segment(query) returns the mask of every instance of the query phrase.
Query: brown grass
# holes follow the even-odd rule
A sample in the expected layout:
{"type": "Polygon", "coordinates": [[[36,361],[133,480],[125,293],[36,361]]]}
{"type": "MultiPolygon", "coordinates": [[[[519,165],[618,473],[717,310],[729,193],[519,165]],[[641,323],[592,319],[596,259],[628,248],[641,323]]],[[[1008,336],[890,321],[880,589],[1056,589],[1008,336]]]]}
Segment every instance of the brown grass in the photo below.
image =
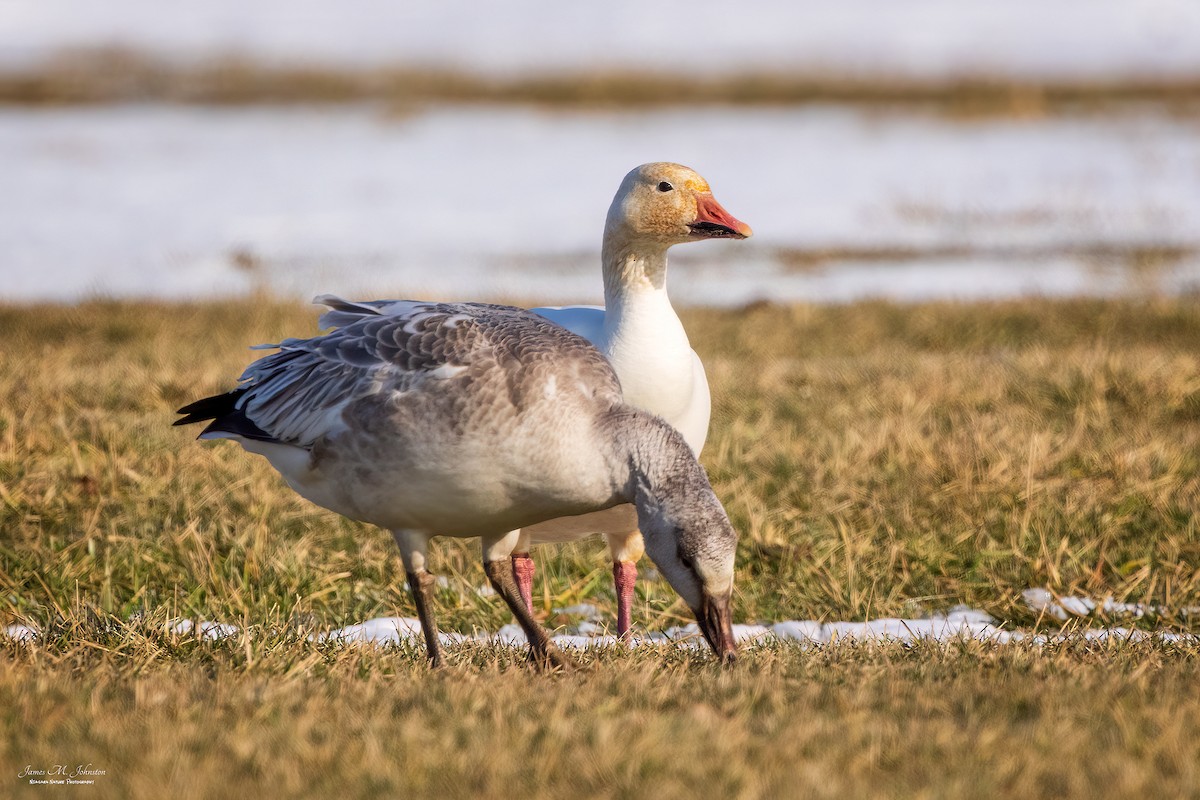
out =
{"type": "Polygon", "coordinates": [[[1120,105],[1149,104],[1191,114],[1200,106],[1200,87],[1195,79],[1125,79],[1102,81],[1018,81],[970,76],[941,80],[906,78],[861,78],[828,74],[751,72],[709,77],[681,76],[658,72],[610,71],[548,75],[496,77],[444,69],[399,66],[351,69],[325,65],[275,66],[231,58],[186,65],[172,64],[127,50],[84,50],[29,67],[0,74],[0,104],[62,104],[132,102],[163,102],[208,104],[384,102],[399,108],[430,102],[526,104],[557,107],[650,107],[705,104],[728,105],[788,105],[830,103],[921,109],[958,116],[1038,116],[1051,113],[1108,110],[1120,105]]]}
{"type": "Polygon", "coordinates": [[[26,765],[89,764],[105,771],[87,796],[131,798],[206,798],[259,790],[272,797],[737,797],[1101,798],[1195,796],[1200,781],[1200,711],[1193,689],[1200,676],[1196,648],[1119,644],[1048,648],[1016,646],[834,646],[815,651],[763,649],[729,672],[674,651],[599,654],[578,679],[531,674],[516,656],[486,648],[459,654],[470,662],[430,676],[409,651],[357,647],[328,651],[292,641],[205,645],[127,630],[121,636],[81,636],[72,649],[12,646],[0,663],[0,706],[6,734],[0,754],[0,786],[18,796],[48,796],[15,777],[26,765]]]}
{"type": "MultiPolygon", "coordinates": [[[[261,299],[221,304],[90,303],[77,307],[0,307],[0,622],[31,620],[47,633],[35,645],[0,644],[0,792],[46,793],[13,777],[27,764],[92,762],[110,773],[90,791],[101,797],[220,796],[254,785],[280,796],[514,795],[681,796],[1195,796],[1200,728],[1195,645],[1135,644],[774,647],[758,649],[728,673],[701,654],[655,649],[594,654],[578,678],[531,675],[518,652],[475,644],[454,651],[447,675],[427,676],[418,650],[315,646],[303,634],[383,615],[414,615],[390,537],[313,508],[294,496],[268,467],[233,446],[201,444],[169,424],[181,403],[227,387],[252,355],[245,345],[315,331],[311,308],[261,299]],[[245,632],[219,644],[163,633],[165,619],[180,616],[233,622],[245,632]]],[[[1171,612],[1135,624],[1196,632],[1197,620],[1179,611],[1200,602],[1200,367],[1200,306],[1189,300],[781,307],[689,311],[684,321],[706,363],[715,398],[714,423],[704,461],[740,533],[736,621],[911,615],[963,602],[987,609],[1010,627],[1038,622],[1017,598],[1029,586],[1165,605],[1171,612]]],[[[549,624],[562,622],[549,609],[581,600],[614,608],[604,548],[593,542],[540,554],[537,605],[549,624]]],[[[509,620],[500,603],[473,591],[483,580],[475,544],[445,542],[433,554],[434,570],[452,579],[438,597],[438,616],[447,630],[495,629],[509,620]]],[[[666,585],[651,579],[640,584],[634,621],[656,629],[686,619],[686,611],[666,585]]]]}
{"type": "Polygon", "coordinates": [[[786,268],[801,272],[824,268],[846,262],[854,262],[893,265],[915,262],[934,262],[967,259],[986,259],[1011,263],[1034,263],[1067,258],[1098,268],[1122,268],[1136,274],[1151,275],[1165,268],[1171,268],[1200,256],[1200,249],[1184,245],[1105,243],[1084,245],[1071,243],[992,245],[980,246],[963,243],[928,246],[843,246],[800,248],[777,248],[772,253],[772,258],[786,268]]]}

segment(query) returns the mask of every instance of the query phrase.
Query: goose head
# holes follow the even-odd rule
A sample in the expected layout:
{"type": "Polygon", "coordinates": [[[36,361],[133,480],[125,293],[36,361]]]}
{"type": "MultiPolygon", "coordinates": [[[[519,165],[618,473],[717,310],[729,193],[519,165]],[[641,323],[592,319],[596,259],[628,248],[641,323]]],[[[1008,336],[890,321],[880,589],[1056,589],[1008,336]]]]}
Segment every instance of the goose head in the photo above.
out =
{"type": "Polygon", "coordinates": [[[658,479],[641,479],[634,495],[646,551],[663,576],[692,610],[701,632],[718,657],[727,664],[736,660],[736,644],[733,636],[730,605],[733,586],[737,535],[722,505],[714,493],[702,468],[695,460],[681,436],[665,437],[664,447],[676,455],[663,460],[654,472],[658,479]]]}
{"type": "Polygon", "coordinates": [[[714,198],[707,181],[692,169],[675,163],[658,162],[640,165],[626,175],[609,210],[605,235],[645,247],[664,250],[673,245],[690,241],[720,238],[744,239],[752,235],[751,228],[727,212],[714,198]]]}

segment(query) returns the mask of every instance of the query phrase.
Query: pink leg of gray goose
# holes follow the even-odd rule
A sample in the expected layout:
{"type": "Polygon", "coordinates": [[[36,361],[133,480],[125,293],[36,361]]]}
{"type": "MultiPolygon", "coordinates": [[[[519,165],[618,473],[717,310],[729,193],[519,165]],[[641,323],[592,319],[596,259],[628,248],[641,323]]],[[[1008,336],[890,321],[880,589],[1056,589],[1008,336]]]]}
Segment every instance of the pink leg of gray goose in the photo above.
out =
{"type": "Polygon", "coordinates": [[[613,563],[613,575],[617,598],[617,634],[622,639],[628,639],[631,623],[631,614],[637,571],[636,564],[631,561],[618,561],[613,563]]]}
{"type": "Polygon", "coordinates": [[[528,552],[512,553],[512,564],[514,577],[517,587],[529,613],[533,615],[532,589],[534,575],[536,570],[535,563],[528,552]]]}

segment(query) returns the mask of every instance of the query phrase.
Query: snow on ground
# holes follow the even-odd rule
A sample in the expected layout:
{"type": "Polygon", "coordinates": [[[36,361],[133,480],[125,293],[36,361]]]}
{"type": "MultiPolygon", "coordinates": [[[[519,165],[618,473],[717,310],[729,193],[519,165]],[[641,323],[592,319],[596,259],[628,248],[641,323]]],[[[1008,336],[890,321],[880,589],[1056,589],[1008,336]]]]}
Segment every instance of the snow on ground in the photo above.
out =
{"type": "Polygon", "coordinates": [[[369,66],[383,64],[426,65],[481,72],[556,72],[639,67],[691,75],[739,70],[801,70],[821,74],[935,77],[967,73],[992,75],[1094,77],[1196,73],[1200,68],[1200,5],[1191,0],[1055,0],[1009,0],[1003,4],[954,0],[758,0],[733,6],[723,0],[645,3],[640,0],[609,0],[603,3],[549,3],[527,0],[493,4],[454,0],[437,3],[396,3],[385,0],[360,0],[349,6],[313,0],[218,0],[169,4],[148,0],[99,3],[92,0],[0,0],[0,65],[32,64],[71,48],[119,47],[184,62],[232,55],[268,63],[295,62],[369,66]]]}
{"type": "MultiPolygon", "coordinates": [[[[947,613],[912,619],[884,618],[864,622],[792,620],[769,624],[734,624],[735,639],[745,647],[774,642],[807,646],[859,642],[950,642],[968,639],[998,643],[1024,642],[1043,644],[1079,639],[1093,641],[1158,639],[1164,641],[1196,642],[1197,635],[1160,630],[1154,632],[1124,627],[1087,627],[1060,633],[1040,633],[1004,628],[986,612],[960,605],[947,613]]],[[[1163,615],[1168,611],[1160,607],[1075,596],[1056,596],[1044,588],[1030,588],[1022,594],[1027,607],[1056,619],[1086,618],[1099,610],[1107,616],[1140,619],[1148,614],[1163,615]]],[[[419,619],[404,617],[384,617],[312,635],[313,642],[381,645],[423,642],[419,619]]],[[[579,649],[612,647],[623,644],[604,627],[602,615],[594,605],[585,603],[552,610],[557,617],[577,618],[552,637],[559,646],[579,649]]],[[[703,648],[704,642],[696,623],[661,630],[635,633],[631,646],[671,644],[703,648]]],[[[495,633],[477,632],[470,634],[439,632],[439,639],[445,647],[470,641],[523,646],[528,642],[519,625],[507,624],[495,633]]],[[[211,641],[238,635],[241,629],[229,624],[184,619],[167,622],[167,632],[181,636],[193,634],[211,641]]],[[[9,625],[3,634],[16,641],[29,641],[37,636],[36,629],[23,625],[9,625]]],[[[1184,615],[1200,613],[1200,609],[1184,609],[1184,615]]]]}
{"type": "MultiPolygon", "coordinates": [[[[1055,619],[1064,621],[1073,618],[1084,618],[1095,616],[1141,618],[1148,616],[1160,617],[1170,615],[1172,611],[1159,605],[1119,602],[1110,597],[1097,600],[1089,597],[1073,596],[1056,596],[1044,588],[1031,588],[1022,592],[1022,598],[1027,607],[1034,611],[1045,614],[1055,619]]],[[[1186,607],[1177,612],[1184,616],[1200,616],[1200,607],[1186,607]]]]}
{"type": "Polygon", "coordinates": [[[751,241],[693,244],[673,250],[672,295],[683,304],[738,304],[758,299],[840,301],[871,295],[904,299],[1193,291],[1200,283],[1200,138],[1196,119],[1146,112],[1076,118],[953,120],[927,115],[831,108],[562,113],[516,108],[444,108],[396,116],[365,108],[339,109],[104,107],[0,111],[0,169],[7,191],[0,194],[0,299],[72,301],[95,294],[176,298],[248,294],[258,288],[305,300],[316,294],[599,302],[599,239],[607,206],[624,172],[644,160],[676,160],[701,170],[726,208],[756,228],[751,241]],[[1152,270],[1134,263],[1139,249],[1163,253],[1152,270]]]}
{"type": "Polygon", "coordinates": [[[168,624],[168,631],[177,635],[184,636],[194,632],[203,639],[217,640],[237,635],[240,631],[236,626],[206,621],[195,622],[189,619],[183,619],[168,624]]]}
{"type": "Polygon", "coordinates": [[[35,639],[37,635],[37,630],[29,626],[17,624],[5,627],[3,632],[6,637],[14,641],[29,641],[35,639]]]}

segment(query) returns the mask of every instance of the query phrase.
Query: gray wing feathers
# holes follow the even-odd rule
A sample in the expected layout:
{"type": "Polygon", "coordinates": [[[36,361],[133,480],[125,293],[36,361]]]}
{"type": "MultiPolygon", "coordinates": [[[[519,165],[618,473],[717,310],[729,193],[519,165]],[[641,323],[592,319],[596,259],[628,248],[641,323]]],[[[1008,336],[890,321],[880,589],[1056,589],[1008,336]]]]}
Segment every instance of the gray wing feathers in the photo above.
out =
{"type": "Polygon", "coordinates": [[[239,407],[251,421],[279,441],[306,446],[336,427],[338,416],[345,404],[357,397],[370,393],[370,385],[361,369],[323,361],[317,355],[293,350],[284,350],[252,364],[242,376],[242,381],[249,389],[239,402],[239,407]]]}
{"type": "Polygon", "coordinates": [[[237,405],[256,425],[280,441],[306,446],[341,425],[341,411],[353,400],[381,392],[407,392],[431,380],[446,384],[471,380],[473,371],[503,369],[511,382],[533,363],[542,371],[561,369],[583,376],[597,394],[607,393],[619,399],[619,383],[604,358],[583,339],[526,310],[485,304],[384,301],[350,303],[328,295],[317,299],[333,309],[322,317],[322,323],[341,326],[325,335],[307,339],[288,339],[273,346],[279,351],[250,364],[240,379],[247,391],[237,405]]]}
{"type": "Polygon", "coordinates": [[[390,300],[370,301],[348,301],[331,294],[323,294],[314,298],[313,303],[327,306],[330,310],[321,315],[319,325],[322,329],[343,327],[370,317],[387,315],[390,308],[401,314],[408,307],[422,304],[415,301],[390,300]]]}

